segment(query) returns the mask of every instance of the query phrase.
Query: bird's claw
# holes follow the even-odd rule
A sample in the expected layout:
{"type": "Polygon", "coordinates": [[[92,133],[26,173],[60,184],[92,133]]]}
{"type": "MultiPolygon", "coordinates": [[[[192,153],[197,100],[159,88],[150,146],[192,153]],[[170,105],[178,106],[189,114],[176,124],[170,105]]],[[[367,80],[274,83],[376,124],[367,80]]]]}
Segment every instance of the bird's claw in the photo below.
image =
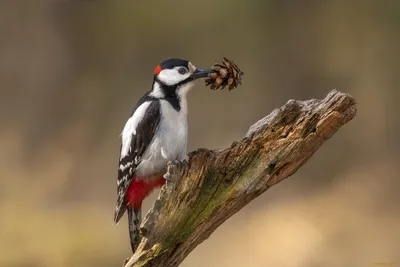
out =
{"type": "Polygon", "coordinates": [[[163,178],[169,182],[174,182],[174,178],[173,180],[167,172],[166,174],[164,174],[163,178]]]}
{"type": "Polygon", "coordinates": [[[168,181],[173,182],[175,181],[174,177],[176,173],[176,168],[182,163],[178,160],[174,160],[167,163],[167,173],[165,173],[163,177],[168,181]]]}

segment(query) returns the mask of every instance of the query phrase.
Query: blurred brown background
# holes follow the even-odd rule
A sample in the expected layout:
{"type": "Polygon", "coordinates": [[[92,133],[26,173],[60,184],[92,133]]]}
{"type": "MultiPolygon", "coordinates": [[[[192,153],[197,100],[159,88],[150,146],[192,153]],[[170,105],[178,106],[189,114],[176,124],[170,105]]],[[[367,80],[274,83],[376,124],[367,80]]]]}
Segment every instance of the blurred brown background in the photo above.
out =
{"type": "MultiPolygon", "coordinates": [[[[133,105],[143,93],[150,89],[153,69],[158,62],[169,57],[187,58],[197,66],[208,67],[225,56],[236,61],[245,72],[243,86],[237,90],[212,92],[200,82],[190,95],[189,136],[189,151],[199,147],[222,148],[242,137],[251,124],[291,98],[301,99],[322,98],[333,88],[355,95],[358,103],[358,116],[329,140],[301,170],[257,199],[225,223],[184,261],[182,267],[219,266],[240,266],[327,267],[368,266],[378,261],[400,265],[399,155],[400,145],[398,138],[400,132],[399,105],[400,1],[297,1],[279,0],[125,1],[74,1],[70,0],[26,1],[7,0],[0,3],[0,267],[64,266],[85,267],[119,266],[130,253],[126,219],[117,227],[112,222],[116,193],[116,171],[119,148],[119,135],[133,105]]],[[[148,210],[157,192],[144,205],[148,210]]]]}

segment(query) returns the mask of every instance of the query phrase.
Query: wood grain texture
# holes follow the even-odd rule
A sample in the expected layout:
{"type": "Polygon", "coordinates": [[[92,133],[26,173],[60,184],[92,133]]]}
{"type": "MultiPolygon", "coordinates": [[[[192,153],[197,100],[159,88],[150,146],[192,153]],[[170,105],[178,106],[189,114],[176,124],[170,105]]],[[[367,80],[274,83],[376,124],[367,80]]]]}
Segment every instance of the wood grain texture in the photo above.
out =
{"type": "Polygon", "coordinates": [[[212,234],[217,227],[255,198],[271,187],[294,173],[315,153],[317,149],[339,129],[356,115],[356,104],[354,98],[350,95],[333,90],[323,100],[315,100],[299,101],[291,100],[281,107],[252,125],[243,140],[233,143],[229,148],[222,150],[199,149],[189,154],[188,160],[176,165],[169,163],[167,177],[175,181],[169,181],[162,189],[158,198],[142,223],[142,230],[143,237],[137,251],[126,263],[125,267],[142,266],[156,266],[171,267],[178,266],[193,249],[212,234]]]}

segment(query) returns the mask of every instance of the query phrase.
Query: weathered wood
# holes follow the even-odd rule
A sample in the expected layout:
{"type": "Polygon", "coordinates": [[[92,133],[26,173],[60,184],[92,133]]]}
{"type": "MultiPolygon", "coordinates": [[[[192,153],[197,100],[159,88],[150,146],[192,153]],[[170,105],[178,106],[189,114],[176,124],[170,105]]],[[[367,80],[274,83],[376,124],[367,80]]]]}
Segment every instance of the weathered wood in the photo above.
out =
{"type": "Polygon", "coordinates": [[[189,154],[187,161],[174,165],[169,163],[168,179],[174,179],[163,187],[158,198],[144,220],[142,226],[143,237],[137,251],[126,264],[127,267],[136,266],[156,266],[171,267],[178,266],[193,249],[212,234],[217,227],[255,198],[272,186],[293,174],[313,155],[316,150],[342,126],[353,118],[356,113],[356,104],[354,98],[349,95],[333,90],[322,100],[316,100],[300,101],[290,100],[282,107],[251,126],[245,138],[239,142],[234,142],[231,147],[223,150],[199,149],[189,154]]]}

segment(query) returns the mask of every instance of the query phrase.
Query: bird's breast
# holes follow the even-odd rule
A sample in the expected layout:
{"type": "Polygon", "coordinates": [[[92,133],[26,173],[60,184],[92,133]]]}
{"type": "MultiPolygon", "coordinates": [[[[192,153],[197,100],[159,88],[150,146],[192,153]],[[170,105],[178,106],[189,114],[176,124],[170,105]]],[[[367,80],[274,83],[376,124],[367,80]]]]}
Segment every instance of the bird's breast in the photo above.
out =
{"type": "Polygon", "coordinates": [[[162,116],[160,124],[158,131],[162,144],[161,143],[162,148],[161,153],[169,160],[181,160],[182,154],[186,154],[187,138],[187,115],[186,111],[182,109],[178,111],[173,108],[167,101],[161,101],[161,112],[162,116]]]}
{"type": "Polygon", "coordinates": [[[160,123],[153,139],[143,156],[142,160],[137,169],[136,173],[139,175],[150,175],[150,174],[166,170],[166,165],[168,161],[183,160],[186,155],[188,126],[187,125],[187,111],[182,109],[178,111],[173,108],[170,103],[164,100],[160,100],[160,104],[161,118],[160,123]]]}

